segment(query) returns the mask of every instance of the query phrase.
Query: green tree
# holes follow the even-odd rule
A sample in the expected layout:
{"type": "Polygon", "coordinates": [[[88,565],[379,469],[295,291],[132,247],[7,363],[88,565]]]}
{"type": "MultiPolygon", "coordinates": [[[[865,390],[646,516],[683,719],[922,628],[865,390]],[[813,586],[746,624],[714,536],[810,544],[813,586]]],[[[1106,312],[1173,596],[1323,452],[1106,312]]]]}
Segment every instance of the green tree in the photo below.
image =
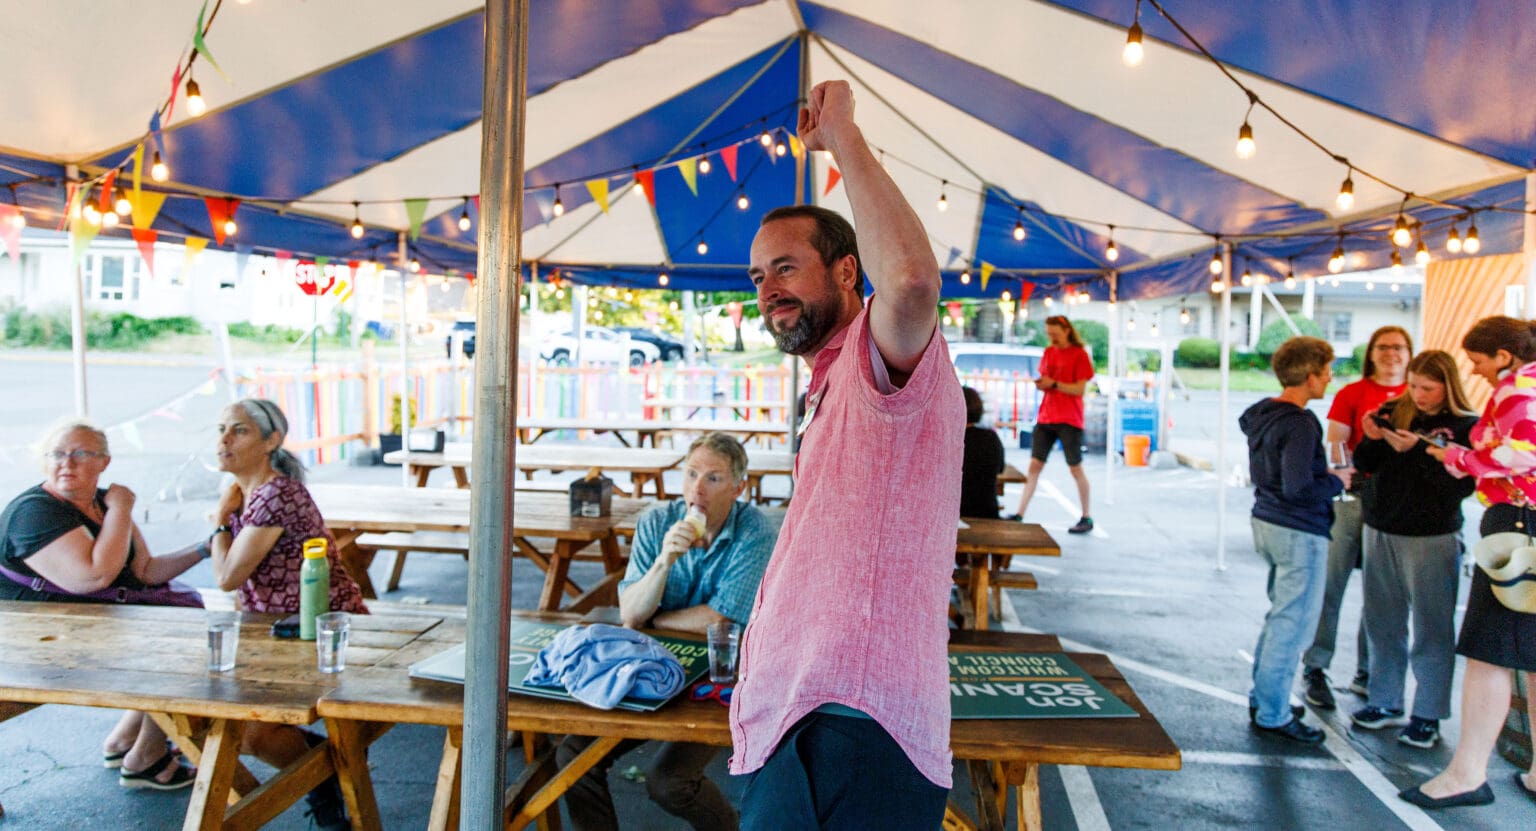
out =
{"type": "MultiPolygon", "coordinates": [[[[1274,354],[1281,344],[1296,335],[1284,319],[1276,319],[1265,326],[1261,332],[1256,351],[1267,359],[1274,354]]],[[[1321,327],[1313,320],[1289,314],[1290,321],[1294,322],[1301,335],[1322,338],[1323,334],[1321,327]]]]}
{"type": "Polygon", "coordinates": [[[1109,353],[1108,344],[1109,338],[1108,327],[1101,322],[1089,320],[1073,320],[1072,324],[1085,344],[1089,349],[1096,367],[1102,368],[1107,366],[1109,353]]]}

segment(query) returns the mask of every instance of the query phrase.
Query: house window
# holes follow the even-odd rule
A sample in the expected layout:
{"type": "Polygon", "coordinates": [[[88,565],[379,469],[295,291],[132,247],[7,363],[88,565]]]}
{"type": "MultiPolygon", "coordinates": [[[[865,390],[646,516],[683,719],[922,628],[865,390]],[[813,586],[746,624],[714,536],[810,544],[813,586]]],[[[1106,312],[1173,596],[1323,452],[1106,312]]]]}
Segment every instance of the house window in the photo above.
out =
{"type": "Polygon", "coordinates": [[[1352,312],[1335,312],[1329,318],[1328,339],[1335,342],[1351,342],[1352,312]]]}
{"type": "Polygon", "coordinates": [[[112,255],[99,255],[91,259],[92,282],[95,287],[95,296],[102,300],[138,300],[138,280],[137,269],[133,267],[125,257],[112,255]]]}

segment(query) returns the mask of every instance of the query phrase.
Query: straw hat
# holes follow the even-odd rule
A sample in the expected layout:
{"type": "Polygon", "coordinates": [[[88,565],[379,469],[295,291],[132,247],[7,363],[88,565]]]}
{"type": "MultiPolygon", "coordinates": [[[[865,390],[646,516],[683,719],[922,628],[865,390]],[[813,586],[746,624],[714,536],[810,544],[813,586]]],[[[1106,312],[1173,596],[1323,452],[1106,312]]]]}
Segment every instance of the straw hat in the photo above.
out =
{"type": "Polygon", "coordinates": [[[1536,549],[1531,538],[1524,533],[1504,532],[1483,537],[1473,549],[1474,557],[1489,579],[1494,596],[1505,606],[1515,611],[1536,615],[1536,549]]]}

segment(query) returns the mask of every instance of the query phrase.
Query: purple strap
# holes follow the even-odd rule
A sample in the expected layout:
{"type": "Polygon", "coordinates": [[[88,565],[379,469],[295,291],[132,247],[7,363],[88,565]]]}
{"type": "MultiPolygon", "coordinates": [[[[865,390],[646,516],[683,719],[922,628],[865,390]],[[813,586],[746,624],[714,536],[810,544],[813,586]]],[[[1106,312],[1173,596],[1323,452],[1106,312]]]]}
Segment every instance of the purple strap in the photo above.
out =
{"type": "Polygon", "coordinates": [[[192,607],[202,607],[201,595],[189,586],[172,581],[162,585],[136,589],[124,587],[110,587],[88,593],[72,592],[41,577],[29,577],[11,569],[0,561],[0,575],[21,586],[37,591],[108,603],[192,607]]]}

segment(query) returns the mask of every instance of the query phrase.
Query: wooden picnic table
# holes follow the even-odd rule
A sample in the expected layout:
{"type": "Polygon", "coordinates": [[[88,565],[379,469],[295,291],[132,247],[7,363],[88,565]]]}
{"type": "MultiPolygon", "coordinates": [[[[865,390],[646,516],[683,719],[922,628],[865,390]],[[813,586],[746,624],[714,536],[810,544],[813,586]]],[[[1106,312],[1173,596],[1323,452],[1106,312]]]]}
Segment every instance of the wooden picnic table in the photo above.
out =
{"type": "Polygon", "coordinates": [[[1060,545],[1038,524],[998,519],[965,518],[961,521],[969,527],[959,528],[957,535],[957,559],[968,561],[969,565],[967,600],[970,609],[965,610],[967,621],[972,623],[972,628],[983,630],[988,628],[990,616],[990,592],[997,571],[1006,569],[1015,555],[1060,557],[1060,545]]]}
{"type": "MultiPolygon", "coordinates": [[[[616,588],[627,564],[617,545],[619,532],[631,536],[638,517],[653,501],[614,496],[608,517],[572,517],[566,494],[518,491],[515,500],[512,532],[517,552],[535,563],[546,575],[538,609],[555,611],[566,594],[574,597],[565,608],[578,611],[617,601],[616,588]],[[600,546],[606,577],[585,591],[568,577],[568,570],[578,553],[595,542],[600,546]],[[553,538],[553,547],[546,551],[535,546],[530,538],[553,538]]],[[[414,531],[468,532],[470,525],[470,492],[465,490],[407,488],[386,486],[318,484],[308,488],[337,543],[343,563],[368,597],[376,596],[367,572],[373,555],[354,544],[359,535],[367,532],[414,531]]]]}
{"type": "MultiPolygon", "coordinates": [[[[1008,787],[1016,789],[1020,829],[1040,830],[1039,782],[1040,764],[1076,765],[1172,770],[1180,768],[1180,751],[1105,655],[1073,653],[1070,658],[1139,714],[1133,719],[955,720],[951,727],[951,746],[957,758],[967,761],[977,793],[978,828],[1002,830],[1008,787]]],[[[683,695],[653,713],[599,710],[579,704],[508,694],[507,730],[521,734],[531,761],[509,791],[507,828],[521,828],[556,807],[556,800],[622,739],[681,741],[730,746],[727,709],[712,701],[696,702],[683,695]],[[566,733],[599,738],[564,769],[555,768],[554,744],[566,733]]],[[[399,722],[447,727],[429,829],[457,827],[459,786],[462,778],[463,686],[408,677],[408,665],[464,641],[451,621],[368,671],[352,673],[319,701],[318,710],[333,735],[364,735],[399,722]]],[[[1060,652],[1061,644],[1054,636],[989,633],[954,633],[957,649],[1060,652]]],[[[357,828],[377,829],[377,809],[370,804],[373,791],[366,765],[355,765],[344,772],[354,780],[343,788],[357,828]]],[[[961,828],[970,823],[952,810],[951,815],[961,828]]],[[[575,616],[538,618],[575,622],[575,616]]]]}
{"type": "Polygon", "coordinates": [[[384,724],[330,738],[260,784],[238,758],[247,722],[306,725],[318,720],[317,701],[348,673],[359,674],[433,629],[442,621],[430,616],[354,615],[347,655],[348,669],[341,676],[318,673],[314,642],[272,638],[268,629],[281,615],[248,613],[243,616],[235,670],[217,674],[205,670],[208,648],[206,613],[200,609],[94,604],[0,601],[0,720],[46,703],[144,711],[155,719],[197,769],[183,829],[256,828],[271,820],[339,769],[366,767],[364,749],[390,725],[384,724]]]}
{"type": "Polygon", "coordinates": [[[626,447],[632,446],[625,434],[634,434],[636,448],[648,442],[655,448],[657,436],[684,433],[724,432],[747,440],[756,439],[763,442],[774,440],[783,441],[789,437],[789,427],[785,423],[762,421],[587,418],[570,417],[560,418],[526,418],[518,417],[516,427],[519,441],[526,445],[536,442],[546,433],[563,430],[579,430],[597,433],[612,433],[626,447]]]}
{"type": "MultiPolygon", "coordinates": [[[[621,448],[560,444],[556,445],[521,445],[515,449],[516,466],[530,480],[537,471],[564,471],[600,468],[605,472],[624,472],[631,477],[633,496],[642,496],[649,485],[658,499],[669,499],[664,482],[664,472],[677,466],[686,454],[680,450],[649,448],[621,448]]],[[[408,465],[418,487],[425,487],[432,471],[441,467],[450,467],[458,488],[469,488],[469,469],[472,459],[472,445],[467,442],[448,443],[441,452],[395,451],[384,455],[384,461],[393,464],[402,463],[408,465]]]]}

